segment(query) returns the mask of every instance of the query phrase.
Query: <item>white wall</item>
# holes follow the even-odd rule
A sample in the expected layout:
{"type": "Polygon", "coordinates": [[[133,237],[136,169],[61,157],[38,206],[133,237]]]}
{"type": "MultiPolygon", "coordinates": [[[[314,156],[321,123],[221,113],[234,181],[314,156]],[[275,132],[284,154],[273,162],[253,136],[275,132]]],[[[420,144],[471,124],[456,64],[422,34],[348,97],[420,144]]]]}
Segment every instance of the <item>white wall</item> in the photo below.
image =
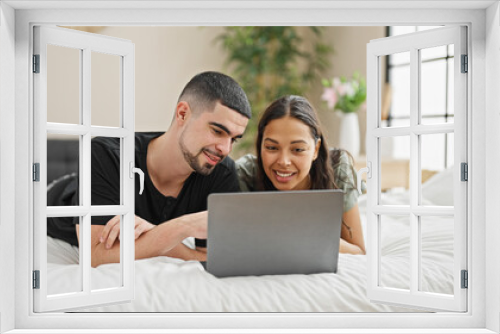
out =
{"type": "MultiPolygon", "coordinates": [[[[486,220],[490,223],[486,223],[486,247],[487,261],[486,265],[487,305],[497,305],[500,298],[500,274],[498,264],[498,254],[500,254],[500,244],[497,239],[500,234],[500,205],[500,179],[498,175],[498,167],[500,163],[500,154],[499,150],[500,138],[499,132],[500,124],[500,83],[498,79],[500,75],[500,23],[499,4],[494,4],[488,8],[486,20],[486,88],[486,137],[485,150],[486,164],[485,173],[487,177],[486,188],[486,220]]],[[[500,327],[498,320],[498,315],[500,311],[498,307],[486,308],[486,317],[487,327],[499,333],[500,327]]]]}
{"type": "MultiPolygon", "coordinates": [[[[356,70],[366,79],[366,45],[371,40],[385,37],[385,26],[371,26],[361,27],[346,26],[342,27],[328,27],[325,32],[325,40],[332,41],[335,52],[331,58],[332,68],[324,73],[324,77],[330,79],[337,76],[343,76],[350,77],[356,70]]],[[[319,83],[317,88],[312,94],[312,100],[319,112],[323,124],[328,130],[327,132],[329,145],[334,147],[338,145],[340,122],[339,114],[335,114],[328,110],[320,100],[322,91],[319,83]]],[[[359,112],[360,138],[360,153],[365,154],[366,113],[366,109],[359,112]]]]}
{"type": "Polygon", "coordinates": [[[15,210],[14,196],[15,188],[15,149],[13,140],[15,136],[14,130],[15,126],[14,100],[15,90],[15,60],[14,53],[15,47],[14,43],[15,19],[14,10],[4,3],[0,3],[0,131],[0,261],[1,265],[0,270],[0,333],[14,328],[14,288],[15,284],[14,275],[15,269],[13,256],[14,252],[15,210]]]}
{"type": "MultiPolygon", "coordinates": [[[[221,45],[214,42],[216,36],[223,31],[223,27],[93,27],[91,32],[130,40],[135,44],[136,54],[136,96],[136,131],[161,131],[168,128],[179,93],[190,78],[197,73],[207,70],[215,70],[230,73],[225,65],[226,53],[222,50],[221,45]]],[[[324,33],[324,41],[334,46],[335,52],[331,57],[331,67],[321,76],[327,79],[336,76],[350,76],[357,70],[366,78],[366,44],[372,39],[384,37],[386,27],[351,27],[326,27],[324,33]]],[[[330,145],[335,147],[338,142],[339,118],[326,108],[321,99],[322,87],[319,80],[308,95],[318,111],[325,127],[330,145]]],[[[49,114],[54,113],[56,119],[67,119],[68,115],[67,105],[74,105],[71,100],[78,88],[75,83],[67,80],[58,87],[58,99],[49,100],[49,114]]],[[[114,104],[110,105],[109,94],[104,93],[108,84],[102,82],[100,88],[92,90],[93,109],[97,106],[110,106],[92,115],[96,125],[113,125],[116,121],[116,113],[104,111],[115,109],[114,104]]],[[[106,74],[102,77],[117,75],[115,69],[104,61],[97,64],[93,61],[93,74],[106,74]]],[[[64,76],[67,71],[60,65],[71,60],[68,56],[60,54],[52,61],[59,66],[54,68],[64,76]]],[[[361,112],[360,117],[361,139],[361,151],[364,152],[364,135],[366,128],[366,112],[361,112]]],[[[68,69],[75,68],[74,64],[69,64],[68,69]]]]}
{"type": "MultiPolygon", "coordinates": [[[[91,31],[98,34],[122,38],[132,41],[135,45],[135,119],[136,131],[165,131],[170,124],[179,94],[186,83],[197,73],[209,70],[223,71],[224,55],[219,46],[214,45],[214,38],[222,31],[221,27],[102,27],[91,31]]],[[[100,87],[92,91],[93,108],[107,106],[114,111],[116,101],[109,101],[109,94],[98,94],[106,90],[107,84],[103,82],[96,82],[100,87]]],[[[92,114],[95,125],[113,125],[116,121],[115,112],[104,112],[107,108],[101,108],[102,112],[92,114]]],[[[96,64],[92,62],[92,74],[105,74],[101,77],[116,77],[117,73],[105,60],[96,64]]],[[[54,114],[58,117],[66,112],[64,104],[57,100],[53,100],[54,114]]],[[[58,57],[55,62],[64,60],[58,57]]],[[[67,89],[71,92],[71,88],[61,87],[67,89]]]]}

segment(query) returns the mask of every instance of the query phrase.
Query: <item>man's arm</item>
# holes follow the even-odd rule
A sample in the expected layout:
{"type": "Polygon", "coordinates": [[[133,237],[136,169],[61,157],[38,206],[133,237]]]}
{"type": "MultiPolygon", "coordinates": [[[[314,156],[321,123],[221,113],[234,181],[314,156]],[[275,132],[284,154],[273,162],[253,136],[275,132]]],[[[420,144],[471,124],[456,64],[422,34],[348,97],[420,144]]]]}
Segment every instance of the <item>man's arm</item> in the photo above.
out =
{"type": "Polygon", "coordinates": [[[167,252],[166,256],[183,259],[184,260],[206,261],[207,256],[206,249],[204,250],[206,251],[192,249],[182,243],[180,243],[169,251],[167,252]]]}
{"type": "MultiPolygon", "coordinates": [[[[192,256],[192,260],[204,255],[195,251],[189,252],[182,248],[181,241],[190,236],[200,238],[206,238],[207,233],[206,229],[207,225],[207,211],[196,213],[182,216],[161,224],[145,233],[135,240],[135,259],[151,258],[150,257],[171,255],[170,252],[176,252],[186,256],[192,256]]],[[[91,225],[91,266],[95,267],[101,264],[108,263],[116,263],[120,261],[120,242],[115,242],[111,248],[107,249],[105,243],[100,243],[100,238],[105,225],[91,225]]],[[[76,232],[79,239],[79,225],[76,225],[76,232]]]]}

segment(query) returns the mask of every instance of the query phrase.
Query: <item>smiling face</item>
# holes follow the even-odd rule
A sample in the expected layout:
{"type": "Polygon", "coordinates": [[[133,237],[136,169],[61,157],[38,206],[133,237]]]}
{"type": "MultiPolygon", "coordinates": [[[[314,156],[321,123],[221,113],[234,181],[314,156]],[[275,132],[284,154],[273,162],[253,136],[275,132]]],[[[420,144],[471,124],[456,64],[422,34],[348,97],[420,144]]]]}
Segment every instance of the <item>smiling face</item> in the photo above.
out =
{"type": "Polygon", "coordinates": [[[264,130],[261,147],[261,156],[264,172],[277,190],[301,190],[310,189],[310,180],[309,175],[312,163],[316,159],[320,145],[320,140],[316,141],[312,136],[310,128],[300,120],[287,116],[286,117],[273,120],[268,123],[264,130]]]}
{"type": "Polygon", "coordinates": [[[187,120],[179,139],[179,145],[185,160],[194,171],[203,175],[208,175],[213,171],[215,166],[221,162],[231,151],[233,143],[242,136],[248,122],[248,118],[233,110],[216,102],[213,112],[202,112],[198,114],[191,113],[189,120],[187,120]]]}

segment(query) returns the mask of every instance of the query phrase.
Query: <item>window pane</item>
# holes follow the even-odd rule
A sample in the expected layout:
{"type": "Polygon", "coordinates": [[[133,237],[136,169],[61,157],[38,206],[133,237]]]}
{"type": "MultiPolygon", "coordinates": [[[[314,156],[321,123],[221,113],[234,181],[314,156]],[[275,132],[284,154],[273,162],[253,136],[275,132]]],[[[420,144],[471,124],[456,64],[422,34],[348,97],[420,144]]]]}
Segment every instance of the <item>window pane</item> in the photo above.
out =
{"type": "Polygon", "coordinates": [[[454,133],[440,134],[420,135],[421,155],[421,205],[454,206],[453,170],[454,146],[454,133]]]}
{"type": "Polygon", "coordinates": [[[92,70],[91,75],[92,79],[91,92],[91,101],[92,114],[91,112],[92,125],[116,127],[120,127],[121,95],[121,56],[111,55],[96,52],[92,52],[92,70]]]}
{"type": "MultiPolygon", "coordinates": [[[[390,108],[391,118],[394,119],[400,119],[403,126],[410,126],[410,65],[402,65],[397,67],[392,67],[390,74],[391,100],[390,108]]],[[[393,126],[391,122],[391,126],[393,126]]]]}
{"type": "Polygon", "coordinates": [[[447,87],[446,60],[437,60],[439,61],[423,62],[421,64],[421,108],[420,106],[422,120],[421,121],[422,124],[426,124],[425,116],[446,115],[446,109],[447,87]]]}
{"type": "Polygon", "coordinates": [[[410,63],[410,53],[408,52],[400,52],[402,53],[398,53],[392,54],[388,56],[390,66],[391,65],[409,65],[410,63]]]}
{"type": "MultiPolygon", "coordinates": [[[[83,291],[82,278],[82,273],[80,265],[78,246],[74,246],[58,238],[47,236],[47,287],[48,295],[52,295],[81,292],[83,291]]],[[[59,217],[55,218],[47,218],[48,230],[50,225],[57,224],[67,226],[64,230],[68,233],[75,233],[75,223],[80,225],[81,217],[59,217]]]]}
{"type": "Polygon", "coordinates": [[[453,117],[452,115],[447,117],[443,116],[439,116],[435,117],[427,116],[423,118],[422,119],[422,123],[426,124],[424,125],[438,124],[449,123],[453,123],[453,117]]]}
{"type": "Polygon", "coordinates": [[[446,163],[446,168],[451,168],[454,164],[454,133],[448,133],[446,136],[447,140],[446,143],[447,147],[446,152],[447,156],[446,163]]]}
{"type": "MultiPolygon", "coordinates": [[[[450,58],[449,60],[448,58],[448,72],[447,70],[448,76],[447,97],[447,109],[448,115],[454,115],[454,62],[454,58],[450,58]]],[[[451,119],[451,122],[453,122],[453,119],[451,119]]]]}
{"type": "Polygon", "coordinates": [[[80,96],[81,88],[80,84],[81,78],[81,69],[80,58],[81,50],[52,45],[47,45],[47,122],[78,124],[80,123],[80,96]]]}
{"type": "Polygon", "coordinates": [[[446,58],[438,60],[431,60],[433,59],[446,57],[450,51],[453,53],[454,45],[443,46],[425,49],[420,50],[421,60],[421,124],[436,124],[437,119],[430,120],[428,116],[445,116],[441,118],[442,122],[454,122],[447,116],[453,113],[454,71],[453,66],[453,58],[446,58]]]}
{"type": "Polygon", "coordinates": [[[385,205],[409,205],[410,202],[407,190],[409,189],[409,173],[410,151],[410,140],[409,136],[399,136],[395,137],[384,137],[380,138],[381,162],[380,168],[381,176],[380,186],[382,191],[380,204],[385,205]]]}
{"type": "Polygon", "coordinates": [[[409,126],[409,120],[407,119],[391,119],[390,122],[392,127],[402,127],[409,126]]]}
{"type": "Polygon", "coordinates": [[[47,206],[60,206],[81,205],[80,197],[78,196],[79,180],[78,174],[79,172],[80,148],[81,136],[73,135],[47,134],[47,183],[48,187],[47,206]],[[72,187],[76,189],[74,192],[75,196],[68,196],[68,187],[72,187]]]}
{"type": "Polygon", "coordinates": [[[91,205],[122,205],[121,176],[122,142],[121,138],[107,137],[92,137],[91,186],[91,205]]]}
{"type": "MultiPolygon", "coordinates": [[[[113,218],[113,223],[116,223],[119,228],[118,234],[114,234],[117,232],[112,232],[109,234],[116,236],[114,246],[118,248],[116,263],[110,263],[99,266],[97,270],[92,270],[91,283],[91,290],[96,290],[121,287],[122,285],[122,275],[121,262],[119,248],[121,246],[120,242],[122,233],[123,222],[122,216],[119,215],[115,216],[92,216],[92,224],[97,224],[104,225],[113,218]]],[[[105,247],[105,244],[101,244],[97,247],[105,247]]],[[[90,255],[95,257],[95,254],[90,255]]]]}
{"type": "Polygon", "coordinates": [[[407,215],[380,215],[380,222],[380,267],[379,286],[382,287],[410,290],[410,217],[407,215]]]}
{"type": "Polygon", "coordinates": [[[420,52],[421,61],[431,60],[432,59],[439,58],[443,58],[447,56],[447,49],[448,49],[446,45],[436,47],[423,49],[420,52]]]}
{"type": "Polygon", "coordinates": [[[454,221],[453,217],[422,216],[420,219],[420,240],[421,244],[420,273],[420,291],[444,294],[453,294],[453,285],[454,279],[453,275],[454,251],[454,221]]]}

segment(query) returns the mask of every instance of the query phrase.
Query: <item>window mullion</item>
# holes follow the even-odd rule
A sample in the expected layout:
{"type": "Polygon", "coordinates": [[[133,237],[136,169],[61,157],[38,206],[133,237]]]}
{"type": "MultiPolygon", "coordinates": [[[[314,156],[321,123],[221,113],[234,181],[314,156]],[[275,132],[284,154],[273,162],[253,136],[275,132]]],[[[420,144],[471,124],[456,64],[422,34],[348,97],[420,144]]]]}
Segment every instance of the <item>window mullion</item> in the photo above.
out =
{"type": "Polygon", "coordinates": [[[410,202],[410,292],[413,294],[418,292],[419,276],[419,262],[420,256],[418,221],[418,217],[413,213],[418,204],[418,193],[419,171],[418,165],[419,155],[418,135],[414,131],[418,124],[418,120],[420,112],[420,61],[419,50],[415,48],[411,48],[410,53],[410,178],[409,182],[410,202]]]}
{"type": "Polygon", "coordinates": [[[122,225],[122,229],[123,245],[121,249],[122,267],[122,284],[129,292],[132,297],[134,293],[134,264],[135,252],[134,229],[135,213],[134,204],[135,202],[133,177],[131,177],[130,168],[135,159],[134,147],[135,139],[134,131],[135,123],[135,119],[133,110],[134,102],[134,68],[133,57],[130,55],[126,55],[121,58],[121,72],[122,77],[120,89],[121,93],[120,104],[120,120],[121,126],[128,134],[121,140],[122,150],[122,174],[123,188],[121,196],[121,204],[128,209],[128,214],[123,216],[122,225]],[[125,249],[124,245],[128,245],[125,249]]]}
{"type": "MultiPolygon", "coordinates": [[[[81,236],[79,245],[80,249],[80,256],[82,275],[83,292],[89,294],[91,290],[91,216],[89,210],[82,218],[81,236]]],[[[82,145],[80,167],[81,196],[83,206],[90,209],[91,203],[91,134],[88,130],[82,137],[82,145]]],[[[91,125],[91,50],[87,48],[83,50],[81,93],[82,91],[81,99],[82,105],[81,120],[82,124],[85,128],[89,129],[91,125]]]]}

